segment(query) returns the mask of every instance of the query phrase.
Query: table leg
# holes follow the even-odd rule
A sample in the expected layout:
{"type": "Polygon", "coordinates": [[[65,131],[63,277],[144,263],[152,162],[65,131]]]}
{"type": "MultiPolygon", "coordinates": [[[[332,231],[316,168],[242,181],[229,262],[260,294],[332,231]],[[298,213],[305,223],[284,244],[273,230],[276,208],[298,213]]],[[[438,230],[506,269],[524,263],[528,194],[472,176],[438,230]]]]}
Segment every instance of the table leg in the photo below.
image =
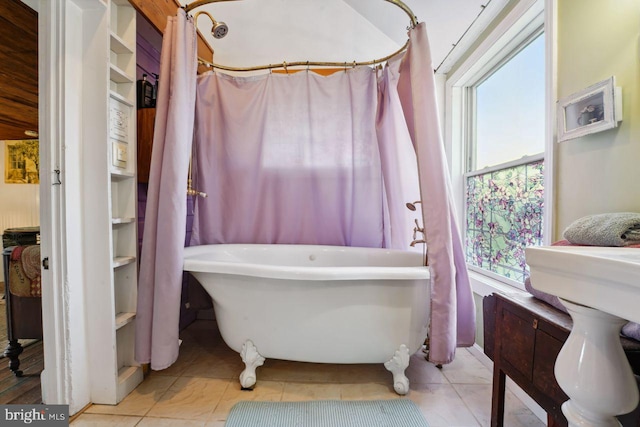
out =
{"type": "Polygon", "coordinates": [[[494,361],[493,382],[491,418],[491,427],[503,427],[504,419],[505,393],[505,381],[506,379],[505,374],[494,361]]]}
{"type": "Polygon", "coordinates": [[[22,372],[18,369],[20,364],[19,355],[23,352],[23,348],[20,343],[16,340],[10,340],[3,354],[9,359],[9,369],[18,377],[22,377],[22,372]]]}

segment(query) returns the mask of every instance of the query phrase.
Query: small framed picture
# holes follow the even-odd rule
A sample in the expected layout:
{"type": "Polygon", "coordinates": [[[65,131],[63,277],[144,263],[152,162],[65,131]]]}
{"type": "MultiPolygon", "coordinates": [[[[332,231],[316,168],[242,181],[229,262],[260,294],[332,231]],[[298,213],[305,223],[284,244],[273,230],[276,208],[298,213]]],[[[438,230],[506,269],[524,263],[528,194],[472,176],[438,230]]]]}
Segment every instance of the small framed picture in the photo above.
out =
{"type": "Polygon", "coordinates": [[[4,155],[5,163],[5,183],[12,184],[39,184],[39,142],[36,138],[31,140],[11,140],[5,141],[5,151],[4,155]]]}
{"type": "Polygon", "coordinates": [[[558,101],[558,138],[559,142],[579,137],[617,127],[618,123],[622,118],[622,95],[621,88],[615,86],[615,76],[606,79],[558,101]]]}

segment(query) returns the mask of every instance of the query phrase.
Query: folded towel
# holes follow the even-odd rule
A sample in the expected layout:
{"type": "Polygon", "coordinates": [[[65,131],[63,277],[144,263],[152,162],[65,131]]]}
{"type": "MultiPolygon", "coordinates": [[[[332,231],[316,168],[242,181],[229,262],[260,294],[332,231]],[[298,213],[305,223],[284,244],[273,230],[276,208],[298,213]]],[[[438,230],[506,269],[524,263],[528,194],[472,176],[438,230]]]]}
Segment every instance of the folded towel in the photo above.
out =
{"type": "Polygon", "coordinates": [[[524,282],[525,288],[531,295],[540,300],[545,302],[558,309],[566,313],[568,312],[566,308],[557,296],[546,293],[533,288],[530,279],[530,277],[526,277],[524,282]]]}
{"type": "Polygon", "coordinates": [[[623,326],[621,333],[625,336],[629,338],[631,338],[635,340],[640,341],[640,324],[631,322],[630,322],[623,326]]]}
{"type": "Polygon", "coordinates": [[[575,221],[563,233],[564,238],[573,244],[599,246],[626,246],[640,243],[640,213],[625,212],[623,213],[611,213],[586,216],[575,221]]]}

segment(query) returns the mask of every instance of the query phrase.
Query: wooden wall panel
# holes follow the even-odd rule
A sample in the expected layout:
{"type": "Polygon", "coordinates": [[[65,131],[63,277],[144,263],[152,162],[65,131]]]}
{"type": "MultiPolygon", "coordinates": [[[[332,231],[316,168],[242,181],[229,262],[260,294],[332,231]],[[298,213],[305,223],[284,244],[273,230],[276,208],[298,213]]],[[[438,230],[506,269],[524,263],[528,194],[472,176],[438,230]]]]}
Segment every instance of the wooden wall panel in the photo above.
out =
{"type": "Polygon", "coordinates": [[[24,135],[25,130],[38,130],[38,18],[37,13],[19,0],[1,0],[0,5],[0,69],[0,140],[12,140],[29,138],[24,135]]]}
{"type": "Polygon", "coordinates": [[[137,168],[138,182],[145,183],[149,183],[149,177],[153,138],[156,109],[154,108],[137,109],[137,168]]]}
{"type": "MultiPolygon", "coordinates": [[[[128,0],[138,12],[146,17],[146,18],[153,26],[157,30],[162,34],[166,26],[168,16],[174,16],[178,8],[181,7],[177,0],[128,0]]],[[[213,50],[198,31],[198,56],[210,61],[213,56],[213,50]]],[[[209,70],[205,67],[199,67],[199,72],[203,72],[209,70]]]]}

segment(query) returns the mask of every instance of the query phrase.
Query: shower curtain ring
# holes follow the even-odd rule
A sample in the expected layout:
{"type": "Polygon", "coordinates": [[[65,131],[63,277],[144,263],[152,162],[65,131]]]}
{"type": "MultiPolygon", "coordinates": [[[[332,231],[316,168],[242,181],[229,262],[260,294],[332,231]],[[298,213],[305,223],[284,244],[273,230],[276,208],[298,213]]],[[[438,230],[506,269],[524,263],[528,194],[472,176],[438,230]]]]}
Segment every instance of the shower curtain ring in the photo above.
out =
{"type": "Polygon", "coordinates": [[[356,66],[356,62],[354,59],[352,67],[353,68],[357,67],[356,66]]]}
{"type": "Polygon", "coordinates": [[[287,65],[286,61],[283,61],[283,67],[285,71],[286,74],[290,74],[288,72],[287,65]]]}
{"type": "Polygon", "coordinates": [[[310,69],[310,65],[308,60],[307,62],[307,70],[306,68],[307,73],[308,73],[310,69]]]}
{"type": "Polygon", "coordinates": [[[345,60],[344,65],[344,71],[346,74],[347,70],[347,63],[345,60]]]}

